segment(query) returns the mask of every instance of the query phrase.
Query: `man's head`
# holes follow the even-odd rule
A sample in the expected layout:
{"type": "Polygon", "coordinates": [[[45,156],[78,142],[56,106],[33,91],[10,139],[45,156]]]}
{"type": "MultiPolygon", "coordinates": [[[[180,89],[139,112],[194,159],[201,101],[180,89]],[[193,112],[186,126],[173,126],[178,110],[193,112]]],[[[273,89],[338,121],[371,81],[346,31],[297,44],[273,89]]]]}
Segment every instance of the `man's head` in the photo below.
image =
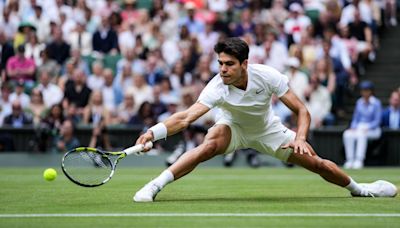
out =
{"type": "Polygon", "coordinates": [[[391,106],[396,109],[400,108],[400,93],[397,91],[393,91],[391,94],[389,101],[390,105],[391,106]]]}
{"type": "Polygon", "coordinates": [[[243,86],[243,80],[246,80],[246,73],[248,61],[249,48],[246,42],[238,38],[228,38],[219,42],[214,46],[214,50],[218,55],[218,60],[220,68],[220,75],[225,85],[243,86]]]}

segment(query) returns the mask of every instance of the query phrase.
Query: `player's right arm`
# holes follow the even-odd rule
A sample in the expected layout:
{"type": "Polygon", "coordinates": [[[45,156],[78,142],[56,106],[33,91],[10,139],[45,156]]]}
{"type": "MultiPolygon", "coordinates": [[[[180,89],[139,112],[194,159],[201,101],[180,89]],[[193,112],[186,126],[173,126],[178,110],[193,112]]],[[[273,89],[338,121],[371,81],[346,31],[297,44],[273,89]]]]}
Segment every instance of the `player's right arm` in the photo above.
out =
{"type": "MultiPolygon", "coordinates": [[[[163,135],[168,136],[173,135],[185,129],[193,122],[206,113],[211,109],[203,104],[197,102],[184,111],[178,112],[172,115],[164,121],[150,128],[147,132],[143,134],[137,139],[136,144],[144,144],[149,141],[155,141],[160,139],[160,135],[163,136],[163,135]]],[[[145,148],[146,152],[149,148],[145,148]]]]}

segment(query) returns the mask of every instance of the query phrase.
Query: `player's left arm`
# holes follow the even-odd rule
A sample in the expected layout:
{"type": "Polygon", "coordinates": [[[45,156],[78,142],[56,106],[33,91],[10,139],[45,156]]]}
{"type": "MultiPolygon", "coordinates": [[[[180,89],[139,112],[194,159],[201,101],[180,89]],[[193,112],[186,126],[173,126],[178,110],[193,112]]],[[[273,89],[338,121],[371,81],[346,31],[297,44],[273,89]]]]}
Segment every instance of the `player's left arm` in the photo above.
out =
{"type": "Polygon", "coordinates": [[[307,146],[307,142],[306,141],[309,128],[311,119],[310,115],[307,109],[301,100],[289,89],[284,95],[280,97],[280,100],[297,115],[297,131],[295,141],[291,142],[288,144],[283,146],[283,148],[292,147],[295,153],[305,154],[312,155],[307,146]]]}

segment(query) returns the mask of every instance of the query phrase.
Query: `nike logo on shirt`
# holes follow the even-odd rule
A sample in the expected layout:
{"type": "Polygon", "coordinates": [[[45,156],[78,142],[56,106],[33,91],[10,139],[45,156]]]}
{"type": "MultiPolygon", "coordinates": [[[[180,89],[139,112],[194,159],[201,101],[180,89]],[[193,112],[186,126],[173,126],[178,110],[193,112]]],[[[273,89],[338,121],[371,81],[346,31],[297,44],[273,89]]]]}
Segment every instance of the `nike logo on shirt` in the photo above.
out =
{"type": "Polygon", "coordinates": [[[259,94],[264,91],[264,88],[256,90],[256,94],[259,94]]]}

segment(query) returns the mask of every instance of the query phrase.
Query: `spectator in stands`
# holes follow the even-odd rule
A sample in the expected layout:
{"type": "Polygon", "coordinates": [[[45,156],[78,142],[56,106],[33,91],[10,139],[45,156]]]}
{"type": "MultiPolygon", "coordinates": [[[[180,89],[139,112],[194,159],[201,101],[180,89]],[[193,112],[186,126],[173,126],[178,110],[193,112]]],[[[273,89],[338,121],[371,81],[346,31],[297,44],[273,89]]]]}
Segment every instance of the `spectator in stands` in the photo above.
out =
{"type": "Polygon", "coordinates": [[[350,127],[350,128],[344,131],[343,140],[345,149],[346,161],[343,168],[361,169],[364,165],[364,161],[367,149],[367,141],[371,139],[379,139],[381,136],[381,130],[380,126],[382,111],[381,102],[373,94],[373,83],[369,81],[363,81],[360,83],[361,97],[357,101],[350,127]]]}
{"type": "Polygon", "coordinates": [[[125,124],[136,114],[135,105],[135,101],[132,93],[128,92],[127,91],[124,95],[124,99],[122,103],[118,105],[117,112],[117,119],[115,122],[119,124],[125,124]]]}
{"type": "Polygon", "coordinates": [[[320,83],[319,78],[315,75],[310,76],[310,84],[305,93],[305,104],[310,114],[311,118],[310,129],[318,128],[324,125],[333,125],[332,115],[330,115],[330,111],[332,107],[332,103],[331,96],[328,89],[320,83]]]}
{"type": "Polygon", "coordinates": [[[47,113],[48,109],[45,104],[43,99],[43,95],[41,91],[37,88],[34,88],[31,93],[31,100],[30,105],[26,108],[26,112],[31,114],[30,115],[33,117],[33,123],[36,127],[41,122],[42,118],[44,118],[47,113]]]}
{"type": "Polygon", "coordinates": [[[37,29],[37,32],[36,32],[39,43],[46,43],[50,34],[50,21],[47,15],[43,13],[43,10],[41,5],[37,4],[32,6],[34,10],[34,14],[28,19],[37,29]]]}
{"type": "MultiPolygon", "coordinates": [[[[14,56],[14,49],[12,45],[8,41],[4,31],[2,30],[0,30],[0,48],[1,52],[0,61],[0,77],[2,81],[5,81],[6,71],[6,66],[9,59],[13,56],[14,56]]],[[[1,25],[0,23],[0,27],[2,27],[1,25]]]]}
{"type": "Polygon", "coordinates": [[[82,115],[83,108],[88,104],[90,95],[92,91],[87,87],[86,82],[86,76],[83,70],[79,69],[75,69],[74,71],[72,80],[69,80],[66,82],[64,94],[64,108],[67,108],[70,103],[75,103],[78,109],[78,113],[82,115]]]}
{"type": "Polygon", "coordinates": [[[90,99],[88,105],[84,108],[83,112],[83,116],[82,123],[85,124],[89,124],[93,126],[97,126],[102,120],[107,126],[110,122],[110,110],[105,107],[104,102],[104,98],[101,91],[93,91],[90,96],[90,99]]]}
{"type": "Polygon", "coordinates": [[[75,49],[80,51],[80,55],[85,56],[89,56],[92,52],[92,34],[86,31],[86,22],[82,20],[78,21],[74,30],[74,31],[67,35],[67,39],[70,45],[71,45],[71,49],[75,50],[75,49]]]}
{"type": "Polygon", "coordinates": [[[15,91],[10,94],[10,100],[12,104],[15,100],[19,100],[21,105],[23,109],[27,108],[30,104],[30,97],[24,90],[24,82],[22,81],[18,81],[15,85],[14,90],[15,91]]]}
{"type": "Polygon", "coordinates": [[[382,113],[382,121],[381,126],[386,128],[395,129],[400,129],[400,92],[396,90],[392,92],[389,101],[389,106],[384,109],[382,113]]]}
{"type": "Polygon", "coordinates": [[[299,3],[295,2],[291,4],[290,4],[289,8],[290,14],[289,18],[284,22],[284,29],[285,33],[289,36],[289,45],[293,43],[298,43],[300,42],[301,34],[306,31],[307,31],[308,27],[312,25],[311,21],[309,17],[303,14],[303,8],[299,3]]]}
{"type": "Polygon", "coordinates": [[[35,33],[30,33],[27,38],[27,41],[25,45],[25,57],[33,59],[36,65],[36,67],[38,67],[42,64],[41,59],[41,55],[40,57],[41,52],[45,49],[45,44],[39,42],[37,37],[35,33]]]}
{"type": "Polygon", "coordinates": [[[148,102],[152,102],[154,98],[153,97],[153,88],[149,85],[147,83],[143,75],[137,74],[136,73],[133,77],[133,85],[127,89],[128,90],[124,92],[128,92],[133,94],[135,101],[136,111],[140,107],[142,103],[146,101],[148,102]]]}
{"type": "Polygon", "coordinates": [[[31,58],[26,58],[24,54],[25,53],[25,49],[24,45],[19,45],[21,46],[18,46],[16,55],[8,59],[7,66],[7,75],[9,80],[15,84],[16,83],[20,81],[22,81],[23,82],[25,87],[29,89],[31,89],[34,85],[35,76],[34,75],[36,68],[34,60],[31,58]]]}
{"type": "Polygon", "coordinates": [[[76,49],[71,49],[70,57],[68,61],[72,61],[76,69],[77,68],[82,69],[85,73],[85,75],[90,75],[90,71],[89,66],[86,60],[82,58],[81,53],[80,55],[80,50],[76,49]]]}
{"type": "Polygon", "coordinates": [[[299,70],[300,63],[298,59],[295,57],[289,57],[291,58],[287,59],[286,66],[287,64],[288,69],[285,73],[285,75],[287,75],[289,79],[289,83],[290,87],[297,96],[298,96],[303,102],[305,98],[304,96],[309,84],[307,75],[299,70]]]}
{"type": "Polygon", "coordinates": [[[125,63],[122,68],[122,70],[117,73],[115,78],[114,81],[114,85],[118,90],[123,91],[127,91],[129,87],[133,84],[133,78],[132,67],[130,63],[126,62],[125,63]]]}
{"type": "Polygon", "coordinates": [[[40,62],[41,62],[40,66],[38,66],[37,71],[40,76],[40,72],[44,70],[48,72],[50,76],[51,80],[51,82],[57,84],[58,80],[60,77],[60,65],[54,60],[50,58],[49,57],[49,51],[46,47],[46,49],[42,50],[40,54],[40,62]]]}
{"type": "Polygon", "coordinates": [[[104,85],[103,70],[103,64],[101,61],[97,60],[92,65],[92,74],[88,77],[87,82],[87,86],[92,90],[101,90],[104,85]]]}
{"type": "Polygon", "coordinates": [[[115,110],[118,105],[122,102],[123,98],[123,91],[119,89],[114,82],[114,76],[113,72],[110,68],[106,68],[103,72],[104,81],[104,85],[101,89],[105,107],[110,110],[115,110]]]}
{"type": "Polygon", "coordinates": [[[232,32],[233,36],[242,36],[246,33],[251,33],[253,34],[255,30],[255,24],[252,20],[252,14],[250,10],[251,9],[244,9],[241,14],[240,17],[240,21],[237,23],[236,24],[232,32]]]}
{"type": "Polygon", "coordinates": [[[56,27],[53,32],[52,36],[53,40],[49,43],[48,43],[46,49],[47,47],[48,53],[50,58],[55,60],[59,65],[63,65],[65,62],[70,56],[70,52],[71,48],[69,44],[63,39],[63,35],[62,31],[60,27],[56,27]]]}
{"type": "Polygon", "coordinates": [[[48,71],[44,69],[38,74],[40,75],[39,79],[39,83],[36,88],[40,90],[43,95],[45,107],[49,108],[54,105],[57,104],[61,103],[63,98],[64,94],[60,87],[55,84],[51,81],[51,77],[48,71]]]}
{"type": "Polygon", "coordinates": [[[7,125],[15,128],[19,128],[32,125],[32,117],[24,111],[21,104],[19,100],[14,100],[12,103],[12,113],[4,118],[4,122],[3,125],[7,125]]]}
{"type": "Polygon", "coordinates": [[[77,137],[74,135],[75,131],[75,127],[72,121],[68,119],[66,119],[62,124],[60,132],[60,134],[54,138],[53,143],[52,151],[56,153],[61,152],[65,152],[73,149],[80,146],[80,143],[77,137]]]}
{"type": "Polygon", "coordinates": [[[184,4],[184,5],[187,15],[179,19],[179,26],[186,26],[191,34],[193,35],[197,35],[205,31],[205,26],[204,22],[196,18],[195,19],[196,11],[196,5],[192,2],[189,1],[184,4]]]}
{"type": "Polygon", "coordinates": [[[93,35],[92,42],[93,51],[95,51],[102,55],[111,54],[116,54],[118,51],[118,36],[116,32],[110,26],[110,24],[108,18],[103,16],[101,20],[101,24],[98,29],[93,35]]]}
{"type": "Polygon", "coordinates": [[[140,106],[139,110],[138,110],[136,115],[135,115],[129,120],[128,125],[131,125],[138,126],[145,130],[146,129],[147,129],[155,123],[156,121],[154,113],[152,111],[151,103],[146,101],[140,105],[140,106]]]}
{"type": "Polygon", "coordinates": [[[58,134],[59,134],[61,127],[65,119],[62,106],[61,104],[56,104],[51,107],[50,108],[47,114],[42,120],[41,127],[46,131],[47,135],[47,137],[54,136],[58,134]]]}
{"type": "Polygon", "coordinates": [[[160,98],[161,94],[161,89],[160,85],[157,85],[153,87],[153,95],[154,99],[152,103],[151,101],[152,111],[156,117],[167,111],[167,109],[166,104],[162,102],[160,98]]]}
{"type": "Polygon", "coordinates": [[[288,55],[288,51],[286,47],[280,42],[277,39],[277,35],[276,31],[269,31],[267,35],[266,34],[266,39],[263,45],[264,50],[265,50],[264,54],[265,54],[263,62],[265,64],[275,68],[279,71],[281,72],[285,70],[285,62],[287,59],[288,55]]]}
{"type": "Polygon", "coordinates": [[[0,128],[3,124],[4,118],[12,113],[12,103],[10,100],[10,95],[12,90],[11,86],[6,83],[5,83],[1,85],[0,108],[0,128]]]}

